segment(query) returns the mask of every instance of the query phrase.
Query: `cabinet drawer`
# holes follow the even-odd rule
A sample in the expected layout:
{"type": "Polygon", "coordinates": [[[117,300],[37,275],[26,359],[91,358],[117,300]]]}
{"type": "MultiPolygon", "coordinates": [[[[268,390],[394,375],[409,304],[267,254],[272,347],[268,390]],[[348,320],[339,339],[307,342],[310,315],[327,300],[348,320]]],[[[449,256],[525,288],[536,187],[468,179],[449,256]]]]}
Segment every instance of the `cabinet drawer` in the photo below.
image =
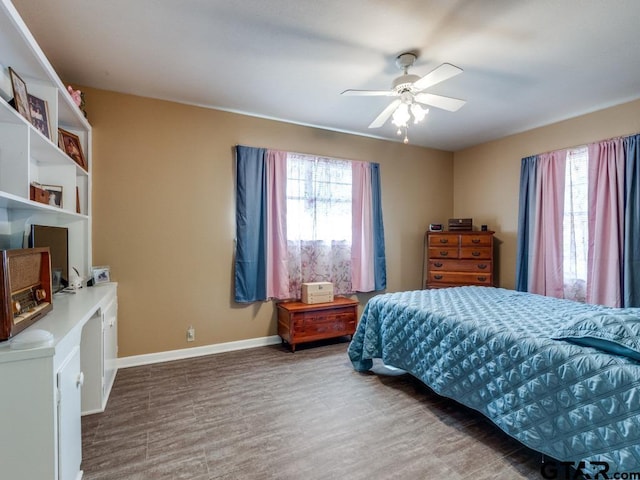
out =
{"type": "Polygon", "coordinates": [[[432,247],[446,246],[457,247],[459,243],[459,235],[453,234],[430,234],[428,238],[429,238],[429,246],[432,247]]]}
{"type": "Polygon", "coordinates": [[[492,265],[491,261],[454,260],[436,259],[431,259],[429,262],[429,271],[436,271],[461,272],[467,272],[492,273],[492,265]]]}
{"type": "Polygon", "coordinates": [[[492,274],[476,273],[441,272],[430,272],[429,277],[429,283],[434,284],[449,284],[472,285],[492,285],[492,274]]]}
{"type": "Polygon", "coordinates": [[[463,246],[492,246],[492,236],[488,235],[462,235],[461,237],[460,244],[463,246]]]}
{"type": "Polygon", "coordinates": [[[296,338],[302,338],[317,335],[323,335],[329,333],[333,333],[345,335],[350,335],[355,332],[356,324],[355,316],[351,313],[340,313],[336,314],[311,316],[313,315],[307,315],[294,319],[293,331],[296,338]]]}
{"type": "Polygon", "coordinates": [[[442,246],[440,247],[429,247],[428,252],[430,258],[451,258],[455,259],[458,258],[458,246],[452,247],[442,246]]]}
{"type": "Polygon", "coordinates": [[[479,259],[490,260],[492,257],[492,247],[468,247],[460,247],[460,258],[465,259],[479,259]]]}

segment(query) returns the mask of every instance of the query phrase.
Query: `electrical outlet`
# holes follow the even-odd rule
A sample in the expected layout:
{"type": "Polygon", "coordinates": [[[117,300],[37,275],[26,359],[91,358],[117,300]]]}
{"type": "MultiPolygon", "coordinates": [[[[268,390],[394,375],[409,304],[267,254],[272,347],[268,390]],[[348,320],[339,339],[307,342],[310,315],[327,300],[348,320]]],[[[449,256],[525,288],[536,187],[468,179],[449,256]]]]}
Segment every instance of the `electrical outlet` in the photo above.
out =
{"type": "Polygon", "coordinates": [[[192,342],[195,341],[195,328],[192,326],[190,326],[187,330],[187,340],[188,342],[192,342]]]}

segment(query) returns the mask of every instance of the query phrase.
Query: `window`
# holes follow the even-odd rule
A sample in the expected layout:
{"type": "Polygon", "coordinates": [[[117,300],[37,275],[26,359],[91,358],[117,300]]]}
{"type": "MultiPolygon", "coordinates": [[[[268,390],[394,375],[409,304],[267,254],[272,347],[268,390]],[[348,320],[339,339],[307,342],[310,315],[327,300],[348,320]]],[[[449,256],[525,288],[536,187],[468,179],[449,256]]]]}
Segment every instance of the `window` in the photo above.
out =
{"type": "Polygon", "coordinates": [[[563,229],[563,268],[564,298],[585,302],[586,298],[588,235],[588,149],[584,147],[578,149],[568,150],[565,174],[564,208],[563,229]]]}
{"type": "Polygon", "coordinates": [[[306,155],[288,153],[287,158],[286,216],[287,234],[287,257],[289,273],[289,297],[299,297],[302,282],[317,281],[327,281],[333,283],[335,292],[339,294],[352,293],[351,272],[352,219],[352,165],[349,161],[306,155]]]}
{"type": "Polygon", "coordinates": [[[351,162],[340,160],[296,154],[287,154],[287,240],[328,241],[341,240],[351,244],[352,216],[352,171],[351,162]]]}
{"type": "Polygon", "coordinates": [[[235,300],[240,303],[260,301],[272,298],[300,298],[301,282],[329,281],[334,284],[334,294],[379,291],[386,288],[386,265],[382,216],[380,168],[377,163],[343,160],[237,145],[236,150],[236,247],[234,280],[235,300]]]}

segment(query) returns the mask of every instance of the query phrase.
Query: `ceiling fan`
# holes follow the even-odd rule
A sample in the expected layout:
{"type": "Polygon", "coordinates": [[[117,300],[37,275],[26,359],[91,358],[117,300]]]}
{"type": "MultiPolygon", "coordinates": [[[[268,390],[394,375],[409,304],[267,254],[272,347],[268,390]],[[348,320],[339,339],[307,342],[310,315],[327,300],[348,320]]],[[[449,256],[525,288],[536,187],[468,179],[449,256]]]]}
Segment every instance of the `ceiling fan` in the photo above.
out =
{"type": "Polygon", "coordinates": [[[453,112],[462,107],[467,101],[423,92],[428,88],[463,72],[463,70],[448,63],[444,63],[422,77],[408,73],[408,69],[412,66],[417,58],[416,54],[409,52],[397,55],[396,64],[404,73],[393,81],[391,90],[344,90],[341,95],[364,96],[382,96],[399,97],[392,102],[374,119],[368,128],[379,128],[393,115],[393,123],[400,128],[404,127],[406,131],[407,123],[413,114],[415,124],[422,120],[428,111],[422,108],[419,104],[427,105],[453,112]]]}

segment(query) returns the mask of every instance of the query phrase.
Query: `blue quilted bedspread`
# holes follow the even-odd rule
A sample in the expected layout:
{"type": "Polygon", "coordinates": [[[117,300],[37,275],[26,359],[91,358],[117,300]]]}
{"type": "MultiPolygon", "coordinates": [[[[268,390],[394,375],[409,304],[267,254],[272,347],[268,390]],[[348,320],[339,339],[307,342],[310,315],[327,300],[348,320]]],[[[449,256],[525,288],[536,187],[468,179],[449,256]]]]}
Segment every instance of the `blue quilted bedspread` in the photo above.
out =
{"type": "Polygon", "coordinates": [[[562,461],[608,462],[613,472],[640,472],[640,363],[624,357],[550,338],[556,330],[566,325],[575,315],[592,311],[608,311],[606,307],[585,304],[491,287],[458,287],[454,288],[393,293],[376,296],[367,303],[348,351],[355,370],[364,371],[372,367],[372,359],[381,358],[384,363],[407,371],[441,394],[481,412],[507,433],[531,448],[562,461]]]}

